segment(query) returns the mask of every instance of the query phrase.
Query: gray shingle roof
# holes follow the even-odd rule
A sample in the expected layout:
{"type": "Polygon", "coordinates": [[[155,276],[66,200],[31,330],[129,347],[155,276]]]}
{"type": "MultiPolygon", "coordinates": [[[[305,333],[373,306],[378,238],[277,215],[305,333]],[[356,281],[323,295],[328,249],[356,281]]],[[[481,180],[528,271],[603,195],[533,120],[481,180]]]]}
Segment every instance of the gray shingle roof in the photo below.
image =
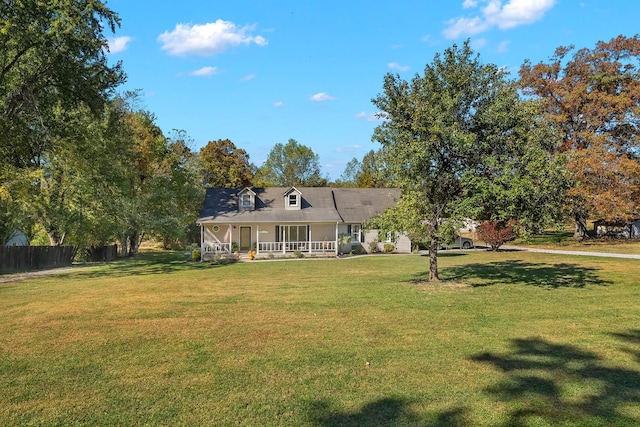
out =
{"type": "Polygon", "coordinates": [[[197,223],[220,222],[249,223],[266,222],[304,222],[308,223],[319,222],[333,222],[360,223],[394,205],[400,194],[399,189],[303,187],[296,187],[302,194],[302,207],[298,210],[286,210],[284,195],[291,187],[269,187],[267,188],[251,188],[256,194],[256,210],[240,210],[238,204],[238,194],[244,189],[213,188],[207,189],[203,208],[197,223]]]}

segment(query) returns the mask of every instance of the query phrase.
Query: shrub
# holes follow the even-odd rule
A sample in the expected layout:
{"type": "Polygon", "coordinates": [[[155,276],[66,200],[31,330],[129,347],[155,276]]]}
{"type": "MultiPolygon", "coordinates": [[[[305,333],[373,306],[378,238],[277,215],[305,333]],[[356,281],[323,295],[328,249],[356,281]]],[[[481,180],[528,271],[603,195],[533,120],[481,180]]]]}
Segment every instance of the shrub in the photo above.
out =
{"type": "Polygon", "coordinates": [[[477,238],[490,246],[491,250],[497,251],[503,244],[516,238],[513,225],[506,224],[504,221],[486,221],[479,225],[476,229],[477,238]]]}
{"type": "Polygon", "coordinates": [[[193,249],[191,252],[191,260],[194,261],[200,261],[201,257],[201,250],[199,249],[193,249]]]}
{"type": "Polygon", "coordinates": [[[380,249],[378,245],[378,241],[373,241],[369,243],[369,252],[372,253],[376,253],[380,252],[380,249]]]}
{"type": "Polygon", "coordinates": [[[303,258],[304,255],[303,254],[300,250],[295,250],[293,253],[296,258],[303,258]]]}
{"type": "Polygon", "coordinates": [[[385,243],[384,246],[384,252],[387,253],[392,253],[395,249],[395,245],[390,243],[385,243]]]}
{"type": "Polygon", "coordinates": [[[351,253],[355,255],[363,255],[367,253],[363,246],[361,244],[357,244],[352,246],[352,250],[351,253]]]}

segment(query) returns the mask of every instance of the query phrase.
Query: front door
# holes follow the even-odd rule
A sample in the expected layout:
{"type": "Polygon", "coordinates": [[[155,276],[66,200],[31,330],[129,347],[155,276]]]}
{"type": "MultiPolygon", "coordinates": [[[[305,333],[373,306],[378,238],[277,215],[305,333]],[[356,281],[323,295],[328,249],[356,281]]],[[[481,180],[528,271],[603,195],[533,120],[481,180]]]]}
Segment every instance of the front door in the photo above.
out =
{"type": "Polygon", "coordinates": [[[251,239],[251,227],[240,227],[240,240],[239,247],[240,245],[240,250],[245,251],[247,251],[251,249],[252,242],[251,239]]]}

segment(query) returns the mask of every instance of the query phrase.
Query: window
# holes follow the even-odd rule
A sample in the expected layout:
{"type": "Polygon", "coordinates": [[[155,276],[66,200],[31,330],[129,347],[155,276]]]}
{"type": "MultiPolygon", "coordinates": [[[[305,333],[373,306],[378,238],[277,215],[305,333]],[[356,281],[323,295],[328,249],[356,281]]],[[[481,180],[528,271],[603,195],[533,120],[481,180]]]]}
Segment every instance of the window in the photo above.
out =
{"type": "Polygon", "coordinates": [[[283,241],[288,242],[303,242],[308,240],[308,225],[295,226],[297,225],[291,226],[286,225],[284,226],[279,226],[282,231],[283,241]]]}
{"type": "Polygon", "coordinates": [[[214,225],[212,228],[214,232],[218,232],[220,229],[221,228],[217,225],[214,225]]]}
{"type": "Polygon", "coordinates": [[[354,224],[349,226],[352,240],[352,242],[364,242],[363,237],[361,226],[360,224],[354,224]]]}
{"type": "Polygon", "coordinates": [[[295,194],[289,194],[288,198],[288,202],[289,206],[298,206],[298,194],[297,194],[293,193],[295,194]]]}
{"type": "Polygon", "coordinates": [[[249,194],[242,194],[241,197],[241,207],[244,208],[251,208],[252,205],[251,200],[251,195],[249,194]]]}

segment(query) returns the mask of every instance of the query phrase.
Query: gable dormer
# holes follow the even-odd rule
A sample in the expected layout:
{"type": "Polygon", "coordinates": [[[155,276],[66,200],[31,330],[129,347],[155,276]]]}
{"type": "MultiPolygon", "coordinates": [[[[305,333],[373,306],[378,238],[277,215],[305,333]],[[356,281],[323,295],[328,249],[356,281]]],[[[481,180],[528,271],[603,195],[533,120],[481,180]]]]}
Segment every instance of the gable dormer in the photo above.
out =
{"type": "Polygon", "coordinates": [[[294,187],[292,187],[284,193],[284,201],[286,210],[300,210],[302,206],[302,194],[299,190],[294,187]]]}
{"type": "Polygon", "coordinates": [[[247,187],[238,193],[238,208],[240,211],[247,210],[255,210],[256,203],[256,193],[247,187]]]}

